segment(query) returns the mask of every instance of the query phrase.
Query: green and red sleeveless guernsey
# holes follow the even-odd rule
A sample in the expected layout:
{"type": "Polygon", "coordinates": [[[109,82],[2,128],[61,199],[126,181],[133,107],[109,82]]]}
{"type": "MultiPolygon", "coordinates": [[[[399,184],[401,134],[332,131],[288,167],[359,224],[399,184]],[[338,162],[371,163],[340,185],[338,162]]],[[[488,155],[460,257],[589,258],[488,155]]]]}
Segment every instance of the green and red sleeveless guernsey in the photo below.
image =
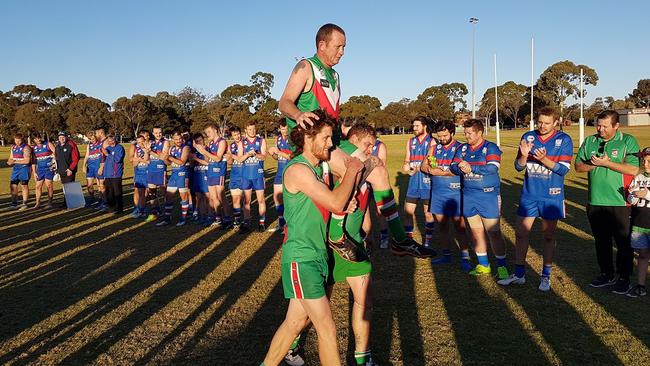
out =
{"type": "MultiPolygon", "coordinates": [[[[286,190],[286,185],[283,185],[284,215],[286,222],[286,228],[281,259],[282,263],[314,261],[327,261],[328,255],[325,243],[327,236],[327,224],[329,220],[330,212],[319,205],[302,192],[292,193],[286,190]]],[[[285,173],[292,165],[303,164],[309,167],[318,180],[324,184],[323,177],[323,170],[321,166],[313,167],[302,154],[292,159],[288,164],[285,173]]]]}
{"type": "MultiPolygon", "coordinates": [[[[308,91],[301,93],[296,103],[297,108],[303,112],[310,112],[319,109],[323,110],[332,117],[338,120],[339,114],[340,88],[340,82],[338,74],[333,68],[327,68],[316,55],[306,59],[311,67],[312,75],[312,83],[311,87],[308,91]]],[[[290,130],[297,125],[293,119],[287,118],[287,123],[290,130]]]]}

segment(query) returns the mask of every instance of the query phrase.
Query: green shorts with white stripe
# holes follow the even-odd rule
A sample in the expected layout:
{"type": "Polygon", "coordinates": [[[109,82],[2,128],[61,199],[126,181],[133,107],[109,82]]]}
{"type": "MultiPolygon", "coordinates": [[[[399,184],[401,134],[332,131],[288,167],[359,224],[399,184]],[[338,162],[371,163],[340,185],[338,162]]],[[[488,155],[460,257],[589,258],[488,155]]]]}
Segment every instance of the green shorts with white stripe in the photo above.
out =
{"type": "Polygon", "coordinates": [[[282,280],[284,295],[286,299],[318,299],[326,295],[325,288],[331,284],[327,262],[324,260],[322,261],[292,262],[282,263],[282,280]]]}

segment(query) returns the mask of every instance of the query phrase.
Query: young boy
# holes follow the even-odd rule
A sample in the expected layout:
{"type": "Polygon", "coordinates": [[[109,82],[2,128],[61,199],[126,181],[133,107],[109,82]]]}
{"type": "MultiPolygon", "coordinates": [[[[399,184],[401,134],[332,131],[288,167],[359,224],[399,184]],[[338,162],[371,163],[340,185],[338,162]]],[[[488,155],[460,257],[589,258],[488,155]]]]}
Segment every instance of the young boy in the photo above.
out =
{"type": "Polygon", "coordinates": [[[634,178],[629,188],[628,202],[633,205],[632,212],[632,222],[631,244],[632,248],[637,250],[639,255],[637,267],[638,277],[638,284],[626,294],[630,297],[638,297],[647,295],[645,283],[650,255],[650,147],[647,147],[638,153],[643,171],[634,178]]]}

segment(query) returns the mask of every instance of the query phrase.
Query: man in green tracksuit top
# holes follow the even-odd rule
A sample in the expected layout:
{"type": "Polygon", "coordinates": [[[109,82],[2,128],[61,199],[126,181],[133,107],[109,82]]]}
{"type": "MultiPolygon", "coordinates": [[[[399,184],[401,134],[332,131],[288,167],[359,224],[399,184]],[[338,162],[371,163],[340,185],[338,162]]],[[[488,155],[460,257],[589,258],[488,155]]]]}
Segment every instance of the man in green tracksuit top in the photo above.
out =
{"type": "Polygon", "coordinates": [[[588,172],[588,188],[589,202],[587,208],[587,214],[595,241],[596,252],[601,274],[590,283],[591,287],[602,287],[614,285],[612,292],[619,294],[626,294],[630,286],[630,277],[633,267],[633,252],[630,242],[630,219],[631,209],[626,201],[626,192],[639,167],[639,160],[636,155],[640,149],[634,137],[620,131],[618,113],[608,109],[597,116],[597,134],[587,137],[580,147],[575,160],[576,172],[588,172]],[[616,243],[617,248],[615,273],[613,261],[612,237],[616,243]]]}

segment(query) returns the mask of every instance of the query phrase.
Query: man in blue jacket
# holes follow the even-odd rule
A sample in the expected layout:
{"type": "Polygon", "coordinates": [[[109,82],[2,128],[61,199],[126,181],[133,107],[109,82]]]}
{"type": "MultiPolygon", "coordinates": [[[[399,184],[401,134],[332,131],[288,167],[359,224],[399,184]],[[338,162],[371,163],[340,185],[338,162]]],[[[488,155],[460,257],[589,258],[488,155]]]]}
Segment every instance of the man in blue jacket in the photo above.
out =
{"type": "Polygon", "coordinates": [[[103,174],[105,181],[104,183],[105,187],[106,199],[109,206],[114,208],[115,214],[121,214],[123,210],[122,180],[124,168],[124,162],[125,150],[121,145],[116,143],[114,135],[110,134],[107,137],[102,147],[102,152],[104,156],[103,162],[101,163],[99,173],[103,174]]]}

